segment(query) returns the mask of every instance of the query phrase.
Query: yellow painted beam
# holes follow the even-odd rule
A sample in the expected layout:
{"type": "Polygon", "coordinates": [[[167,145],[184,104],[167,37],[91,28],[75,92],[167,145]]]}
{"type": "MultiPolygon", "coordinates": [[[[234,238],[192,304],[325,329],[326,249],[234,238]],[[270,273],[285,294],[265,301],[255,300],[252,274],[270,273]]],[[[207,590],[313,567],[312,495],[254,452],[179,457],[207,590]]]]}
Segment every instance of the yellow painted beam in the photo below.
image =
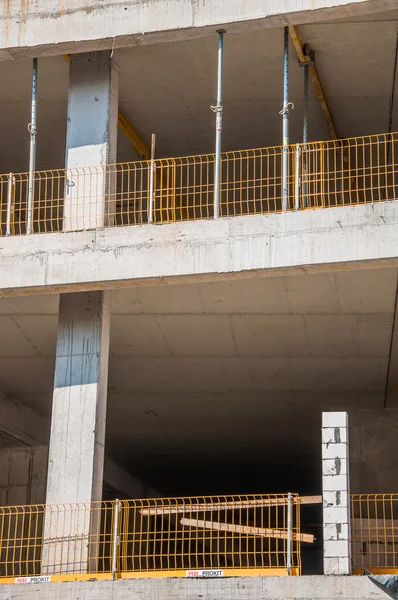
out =
{"type": "Polygon", "coordinates": [[[118,118],[118,127],[125,135],[130,141],[133,145],[138,156],[142,156],[145,160],[150,160],[150,150],[141,137],[121,111],[119,109],[118,118]]]}
{"type": "MultiPolygon", "coordinates": [[[[132,144],[138,156],[139,156],[146,160],[150,159],[150,152],[149,148],[139,134],[125,116],[119,110],[118,117],[118,128],[122,131],[132,144]]],[[[70,63],[70,56],[65,53],[64,58],[70,63]]]]}
{"type": "MultiPolygon", "coordinates": [[[[315,64],[313,64],[308,67],[312,82],[321,106],[325,119],[327,123],[330,135],[332,139],[338,139],[337,133],[333,117],[317,68],[315,64]]],[[[296,50],[300,63],[304,63],[312,61],[307,54],[304,54],[302,38],[297,26],[291,25],[289,28],[290,35],[296,50]]],[[[311,50],[308,44],[307,46],[308,52],[311,50]]]]}

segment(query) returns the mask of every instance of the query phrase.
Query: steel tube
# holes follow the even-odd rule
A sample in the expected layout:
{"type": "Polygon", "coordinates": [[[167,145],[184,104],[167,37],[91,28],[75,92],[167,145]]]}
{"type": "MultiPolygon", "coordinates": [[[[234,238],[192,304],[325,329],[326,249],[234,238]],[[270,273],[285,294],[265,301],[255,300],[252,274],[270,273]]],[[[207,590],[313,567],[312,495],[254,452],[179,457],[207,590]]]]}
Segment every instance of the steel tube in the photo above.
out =
{"type": "Polygon", "coordinates": [[[117,566],[117,559],[118,537],[118,527],[119,519],[120,503],[118,499],[115,502],[114,522],[113,533],[113,539],[112,562],[112,578],[116,580],[117,566]]]}
{"type": "Polygon", "coordinates": [[[215,160],[214,191],[214,219],[219,218],[220,214],[220,200],[221,192],[220,188],[221,182],[221,154],[222,136],[223,114],[223,39],[225,31],[220,29],[218,32],[218,66],[217,89],[217,105],[211,109],[216,113],[216,137],[215,160]]]}
{"type": "Polygon", "coordinates": [[[289,134],[289,27],[284,27],[284,61],[283,84],[283,107],[282,111],[283,121],[283,153],[282,176],[282,210],[285,211],[288,209],[288,156],[289,134]]]}
{"type": "Polygon", "coordinates": [[[8,178],[7,199],[7,204],[6,227],[6,236],[10,236],[11,234],[11,223],[12,207],[13,187],[15,179],[12,173],[10,173],[8,178]]]}
{"type": "Polygon", "coordinates": [[[27,228],[26,233],[30,235],[33,231],[33,221],[34,199],[34,178],[36,158],[36,134],[37,136],[36,123],[37,87],[38,59],[34,57],[33,61],[32,78],[32,89],[31,112],[31,121],[29,125],[30,139],[29,168],[28,191],[27,214],[27,228]]]}
{"type": "Polygon", "coordinates": [[[295,160],[295,209],[299,211],[300,205],[300,165],[301,149],[299,145],[299,144],[296,145],[295,160]]]}
{"type": "Polygon", "coordinates": [[[291,493],[288,493],[287,516],[287,562],[286,560],[287,566],[287,575],[290,576],[291,574],[292,562],[291,558],[292,524],[292,497],[291,493]]]}
{"type": "Polygon", "coordinates": [[[154,187],[155,165],[155,152],[156,138],[155,134],[152,134],[151,143],[151,150],[150,173],[150,183],[149,206],[149,214],[148,219],[149,223],[153,223],[154,219],[154,187]]]}
{"type": "Polygon", "coordinates": [[[303,123],[303,143],[306,144],[308,140],[308,125],[309,103],[309,73],[308,71],[309,67],[305,64],[303,68],[304,70],[304,100],[303,123]]]}
{"type": "Polygon", "coordinates": [[[303,193],[302,204],[304,209],[307,205],[307,180],[306,182],[307,168],[306,145],[308,141],[308,126],[309,104],[309,66],[303,66],[304,72],[304,102],[303,125],[303,193]]]}

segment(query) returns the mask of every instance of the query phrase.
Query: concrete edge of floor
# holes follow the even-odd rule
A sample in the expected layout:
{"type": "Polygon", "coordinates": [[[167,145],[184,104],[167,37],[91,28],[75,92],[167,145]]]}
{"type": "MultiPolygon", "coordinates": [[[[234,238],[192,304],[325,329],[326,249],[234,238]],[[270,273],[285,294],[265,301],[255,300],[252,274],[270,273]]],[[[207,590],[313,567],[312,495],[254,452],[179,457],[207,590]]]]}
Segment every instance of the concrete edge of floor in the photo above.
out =
{"type": "Polygon", "coordinates": [[[118,47],[161,42],[175,39],[184,40],[194,36],[214,35],[217,27],[228,26],[228,33],[259,27],[282,26],[289,21],[296,23],[305,23],[326,19],[335,19],[387,10],[395,8],[394,0],[277,0],[262,0],[203,0],[199,3],[195,0],[171,0],[138,2],[134,1],[111,0],[105,3],[94,0],[82,0],[67,8],[56,0],[39,0],[33,4],[18,3],[21,11],[12,11],[9,2],[0,17],[0,60],[4,60],[74,52],[85,52],[112,47],[112,41],[118,47]]]}
{"type": "Polygon", "coordinates": [[[374,266],[396,266],[398,254],[398,239],[396,234],[398,219],[398,201],[390,201],[366,205],[218,219],[167,224],[123,227],[66,233],[58,233],[0,238],[0,252],[2,263],[0,275],[0,289],[4,295],[82,291],[130,286],[136,284],[155,285],[178,282],[209,281],[219,278],[249,277],[321,270],[359,268],[370,268],[374,266]]]}
{"type": "Polygon", "coordinates": [[[300,577],[239,577],[214,579],[166,578],[130,579],[59,583],[11,585],[0,585],[0,600],[138,600],[174,600],[178,597],[182,600],[342,600],[373,600],[387,597],[367,577],[321,576],[304,576],[300,577]]]}

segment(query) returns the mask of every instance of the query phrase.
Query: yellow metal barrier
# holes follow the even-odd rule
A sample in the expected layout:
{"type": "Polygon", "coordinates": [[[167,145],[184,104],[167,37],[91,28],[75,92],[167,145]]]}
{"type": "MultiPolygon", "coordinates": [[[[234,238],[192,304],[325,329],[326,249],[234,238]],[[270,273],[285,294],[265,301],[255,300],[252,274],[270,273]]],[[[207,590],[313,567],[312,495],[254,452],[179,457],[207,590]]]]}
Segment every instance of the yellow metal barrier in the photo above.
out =
{"type": "Polygon", "coordinates": [[[282,495],[130,500],[84,504],[52,505],[38,505],[0,508],[0,583],[38,581],[101,578],[142,577],[216,577],[232,575],[286,575],[290,555],[291,575],[301,574],[300,543],[313,541],[313,535],[300,533],[300,497],[293,495],[282,495]]]}
{"type": "Polygon", "coordinates": [[[352,562],[354,574],[363,574],[365,568],[374,574],[391,574],[398,573],[398,494],[351,495],[352,562]]]}
{"type": "MultiPolygon", "coordinates": [[[[154,223],[160,223],[213,218],[214,155],[206,155],[156,160],[152,187],[150,160],[87,168],[35,172],[34,193],[33,232],[38,233],[82,230],[147,223],[152,205],[154,223]]],[[[288,190],[289,210],[353,205],[398,199],[398,133],[393,133],[288,146],[289,163],[288,190]]],[[[282,147],[226,152],[222,155],[220,215],[225,217],[278,212],[282,210],[282,147]]],[[[0,175],[1,235],[17,235],[26,234],[28,184],[28,173],[0,175]]]]}

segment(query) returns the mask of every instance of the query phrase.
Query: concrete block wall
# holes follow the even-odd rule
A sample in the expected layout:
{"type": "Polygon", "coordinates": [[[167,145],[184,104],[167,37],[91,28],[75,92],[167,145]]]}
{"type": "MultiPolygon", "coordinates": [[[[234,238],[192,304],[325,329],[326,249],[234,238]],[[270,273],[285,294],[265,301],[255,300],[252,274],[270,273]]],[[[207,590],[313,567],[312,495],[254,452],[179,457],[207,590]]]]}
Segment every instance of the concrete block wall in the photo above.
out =
{"type": "Polygon", "coordinates": [[[346,412],[323,412],[322,425],[323,512],[324,565],[324,575],[351,575],[351,540],[350,515],[349,458],[348,417],[346,412]]]}

